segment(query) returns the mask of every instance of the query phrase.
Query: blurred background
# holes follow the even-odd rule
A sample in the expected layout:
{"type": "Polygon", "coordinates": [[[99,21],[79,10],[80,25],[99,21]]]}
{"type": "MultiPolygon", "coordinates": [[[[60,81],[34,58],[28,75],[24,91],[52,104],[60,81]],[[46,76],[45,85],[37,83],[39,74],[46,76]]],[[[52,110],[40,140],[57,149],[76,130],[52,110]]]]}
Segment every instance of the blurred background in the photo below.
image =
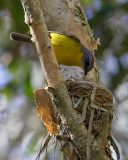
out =
{"type": "MultiPolygon", "coordinates": [[[[26,33],[30,30],[24,22],[24,15],[22,7],[19,0],[14,0],[12,1],[6,0],[0,2],[0,160],[34,160],[39,152],[41,144],[47,132],[40,119],[37,115],[37,112],[33,97],[33,90],[42,87],[42,83],[45,79],[41,69],[40,63],[34,47],[33,45],[29,44],[15,42],[10,40],[10,33],[13,32],[26,33]]],[[[95,38],[100,38],[101,44],[95,54],[98,60],[100,71],[100,82],[112,92],[114,97],[115,109],[116,111],[114,116],[112,133],[114,136],[121,152],[121,160],[128,160],[128,0],[82,0],[82,4],[85,10],[91,28],[93,29],[95,38]]],[[[55,142],[51,140],[52,145],[48,149],[48,153],[45,152],[42,159],[53,159],[59,160],[63,158],[58,149],[55,151],[55,142]]],[[[116,160],[116,156],[113,157],[116,160]]]]}

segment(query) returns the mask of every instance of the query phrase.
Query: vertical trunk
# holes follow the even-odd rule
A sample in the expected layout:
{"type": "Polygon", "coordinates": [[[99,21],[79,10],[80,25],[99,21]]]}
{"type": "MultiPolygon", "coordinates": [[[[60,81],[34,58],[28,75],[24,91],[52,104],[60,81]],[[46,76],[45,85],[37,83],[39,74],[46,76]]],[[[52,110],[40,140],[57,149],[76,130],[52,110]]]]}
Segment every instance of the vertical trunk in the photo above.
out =
{"type": "MultiPolygon", "coordinates": [[[[47,92],[51,95],[54,100],[54,104],[59,115],[61,119],[61,126],[60,128],[63,134],[63,136],[59,139],[65,141],[67,138],[67,142],[63,146],[62,150],[64,154],[64,159],[75,160],[79,159],[86,160],[84,159],[101,160],[107,160],[111,159],[111,153],[109,147],[108,138],[110,134],[112,117],[113,111],[113,102],[111,93],[107,90],[98,85],[99,78],[98,69],[96,62],[94,68],[90,73],[90,78],[93,82],[89,82],[82,79],[76,80],[67,79],[68,92],[65,85],[65,84],[61,75],[58,69],[55,58],[53,49],[49,40],[47,33],[47,28],[50,30],[64,32],[72,34],[78,37],[81,41],[83,45],[93,52],[97,47],[98,41],[93,39],[93,34],[90,28],[83,10],[79,1],[80,0],[52,0],[54,1],[46,0],[39,0],[45,17],[45,21],[44,23],[43,15],[40,10],[39,4],[38,0],[33,1],[31,0],[21,0],[25,12],[26,18],[26,22],[30,27],[31,32],[33,40],[36,46],[40,59],[42,65],[45,71],[47,80],[49,85],[47,92]],[[71,103],[71,99],[69,98],[73,98],[73,106],[71,103]],[[46,29],[45,23],[46,22],[47,27],[46,29]],[[55,74],[53,74],[53,69],[54,71],[55,74]]],[[[41,99],[42,93],[37,96],[39,92],[35,92],[36,100],[39,106],[43,107],[44,103],[41,99]]],[[[48,105],[46,102],[44,109],[48,105]]]]}

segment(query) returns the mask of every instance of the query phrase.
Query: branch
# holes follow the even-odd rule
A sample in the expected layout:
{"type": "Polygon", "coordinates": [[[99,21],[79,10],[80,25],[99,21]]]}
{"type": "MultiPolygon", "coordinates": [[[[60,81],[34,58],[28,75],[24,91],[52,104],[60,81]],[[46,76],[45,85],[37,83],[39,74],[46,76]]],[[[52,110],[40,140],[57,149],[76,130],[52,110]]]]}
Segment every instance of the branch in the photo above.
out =
{"type": "Polygon", "coordinates": [[[47,28],[45,22],[45,18],[44,20],[43,14],[41,10],[40,5],[38,0],[32,1],[34,0],[21,0],[24,9],[25,15],[25,20],[26,24],[28,24],[30,28],[30,32],[32,35],[32,41],[34,42],[37,49],[37,52],[39,56],[41,64],[44,70],[49,86],[55,87],[54,86],[59,82],[60,82],[64,81],[61,74],[53,49],[48,33],[47,28]]]}
{"type": "Polygon", "coordinates": [[[91,147],[92,139],[91,138],[92,126],[94,114],[94,109],[93,111],[92,109],[90,118],[89,123],[88,133],[87,142],[87,160],[91,160],[91,147]]]}
{"type": "Polygon", "coordinates": [[[58,66],[55,56],[55,54],[48,35],[47,29],[43,15],[40,5],[39,0],[21,0],[24,9],[25,15],[25,20],[26,24],[28,24],[30,28],[30,32],[32,35],[32,41],[35,43],[42,67],[43,68],[49,85],[53,90],[58,100],[57,102],[57,106],[58,112],[61,118],[61,120],[63,124],[68,130],[71,140],[79,155],[81,159],[85,159],[86,155],[86,142],[87,132],[84,125],[80,125],[77,119],[77,115],[75,110],[73,110],[71,101],[64,81],[58,66]]]}

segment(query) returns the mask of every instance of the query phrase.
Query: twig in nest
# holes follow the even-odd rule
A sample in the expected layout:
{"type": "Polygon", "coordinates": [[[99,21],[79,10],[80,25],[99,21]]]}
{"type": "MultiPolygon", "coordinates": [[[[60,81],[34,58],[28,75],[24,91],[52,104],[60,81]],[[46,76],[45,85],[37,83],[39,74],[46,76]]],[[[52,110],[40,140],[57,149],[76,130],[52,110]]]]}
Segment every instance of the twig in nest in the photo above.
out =
{"type": "Polygon", "coordinates": [[[58,140],[69,141],[70,143],[71,139],[71,138],[67,136],[59,135],[56,136],[56,137],[58,140]]]}
{"type": "Polygon", "coordinates": [[[91,135],[92,129],[92,125],[94,114],[94,110],[91,111],[91,116],[90,117],[88,130],[87,137],[87,160],[91,160],[91,148],[90,150],[91,144],[91,135]]]}
{"type": "Polygon", "coordinates": [[[79,122],[80,124],[83,123],[84,119],[85,121],[86,115],[86,111],[89,100],[89,98],[85,98],[82,109],[82,113],[80,119],[79,117],[79,122]]]}
{"type": "Polygon", "coordinates": [[[117,160],[120,160],[120,153],[118,147],[113,138],[111,134],[109,137],[109,140],[112,146],[115,151],[117,156],[117,160]]]}
{"type": "Polygon", "coordinates": [[[74,97],[72,97],[72,101],[74,109],[75,108],[77,108],[79,104],[80,104],[83,98],[82,96],[75,104],[74,97]]]}
{"type": "Polygon", "coordinates": [[[49,142],[51,138],[50,134],[49,134],[42,148],[41,148],[39,153],[35,160],[39,160],[41,153],[43,153],[44,149],[47,148],[49,142]]]}
{"type": "Polygon", "coordinates": [[[94,108],[95,109],[100,110],[105,112],[109,112],[107,110],[94,104],[95,96],[96,90],[96,86],[95,86],[92,92],[91,97],[90,107],[94,108]]]}

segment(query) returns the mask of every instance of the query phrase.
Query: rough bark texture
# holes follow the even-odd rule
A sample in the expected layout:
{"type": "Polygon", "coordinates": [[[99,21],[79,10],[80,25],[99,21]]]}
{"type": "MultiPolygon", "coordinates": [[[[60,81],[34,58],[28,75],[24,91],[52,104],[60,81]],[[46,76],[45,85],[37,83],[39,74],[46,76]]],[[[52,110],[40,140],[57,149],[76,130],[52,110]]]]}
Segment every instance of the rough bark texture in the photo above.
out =
{"type": "MultiPolygon", "coordinates": [[[[61,119],[60,129],[64,136],[69,136],[71,143],[67,142],[62,150],[64,154],[64,158],[73,160],[77,159],[81,159],[83,160],[87,159],[86,152],[87,149],[87,154],[93,160],[107,160],[112,159],[109,147],[108,138],[110,134],[111,125],[113,110],[113,105],[112,96],[110,92],[98,85],[99,79],[98,68],[95,61],[94,69],[90,72],[90,77],[93,81],[92,82],[84,81],[78,80],[80,81],[72,80],[74,81],[67,80],[67,84],[68,90],[67,89],[65,83],[58,66],[52,46],[49,37],[47,33],[47,28],[50,30],[66,32],[77,36],[86,47],[93,52],[97,47],[98,41],[93,39],[93,34],[89,26],[83,10],[79,1],[79,0],[52,0],[21,0],[24,9],[25,15],[25,22],[29,25],[32,36],[33,41],[36,45],[37,51],[49,85],[47,90],[50,98],[51,96],[58,114],[61,119]],[[90,130],[88,138],[87,136],[87,131],[89,127],[90,116],[94,109],[94,114],[92,119],[90,123],[91,125],[90,130]],[[92,93],[96,86],[95,94],[92,101],[92,93]],[[66,154],[67,149],[72,149],[69,155],[66,154]],[[92,146],[87,146],[87,139],[89,143],[92,146]],[[45,19],[44,21],[43,13],[44,13],[45,19]],[[47,27],[44,22],[46,21],[47,27]],[[72,103],[70,98],[70,97],[72,98],[72,103]],[[98,109],[95,108],[97,105],[98,109]],[[43,14],[41,11],[42,8],[43,14]],[[84,110],[84,114],[82,113],[84,110]]],[[[54,114],[52,115],[54,120],[54,114]]]]}
{"type": "Polygon", "coordinates": [[[40,9],[40,4],[38,0],[32,1],[34,0],[21,0],[24,9],[25,15],[25,22],[29,25],[30,29],[30,33],[32,34],[32,39],[35,44],[42,66],[43,67],[48,84],[54,91],[56,97],[57,95],[57,101],[56,105],[58,110],[56,111],[59,113],[62,123],[68,130],[71,139],[76,149],[78,154],[81,159],[85,159],[86,155],[85,156],[86,148],[86,138],[87,132],[85,127],[83,124],[79,125],[79,123],[77,119],[77,115],[75,110],[73,110],[71,101],[63,79],[56,60],[52,45],[51,44],[50,39],[47,33],[47,29],[43,15],[43,14],[40,9]],[[77,132],[76,130],[77,127],[77,132]]]}

